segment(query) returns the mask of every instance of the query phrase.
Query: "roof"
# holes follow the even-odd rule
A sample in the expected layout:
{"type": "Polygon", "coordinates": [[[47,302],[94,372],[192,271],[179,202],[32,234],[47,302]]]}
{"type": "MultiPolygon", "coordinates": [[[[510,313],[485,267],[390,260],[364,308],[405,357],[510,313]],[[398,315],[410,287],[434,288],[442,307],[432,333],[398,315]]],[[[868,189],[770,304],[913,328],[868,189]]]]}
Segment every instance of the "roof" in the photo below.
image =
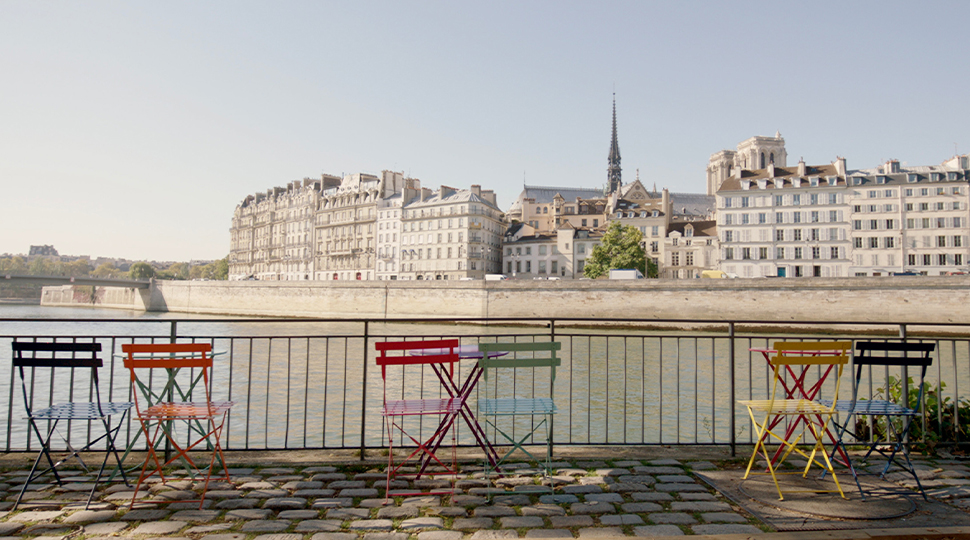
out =
{"type": "Polygon", "coordinates": [[[679,232],[683,234],[688,225],[692,226],[694,231],[694,236],[717,237],[716,226],[716,221],[712,220],[703,220],[701,221],[683,221],[671,222],[668,227],[668,234],[674,232],[679,232]]]}
{"type": "Polygon", "coordinates": [[[674,216],[706,216],[712,214],[716,206],[715,197],[704,194],[688,193],[670,193],[669,195],[674,216]]]}
{"type": "Polygon", "coordinates": [[[768,169],[749,170],[745,169],[741,170],[739,178],[732,176],[724,180],[718,191],[737,191],[742,190],[742,181],[756,182],[760,180],[767,180],[765,189],[775,189],[775,182],[781,180],[781,187],[791,187],[794,179],[807,180],[812,177],[822,178],[835,177],[839,178],[836,185],[845,185],[844,177],[839,174],[835,164],[817,166],[806,166],[806,171],[804,175],[798,175],[798,167],[774,167],[774,176],[769,176],[768,169]]]}
{"type": "Polygon", "coordinates": [[[430,197],[422,201],[412,199],[412,201],[406,205],[409,209],[445,204],[475,202],[483,204],[499,211],[498,207],[487,200],[475,194],[469,190],[457,190],[452,194],[443,198],[441,196],[441,190],[438,190],[430,197]]]}
{"type": "Polygon", "coordinates": [[[518,199],[532,199],[537,203],[541,204],[546,203],[552,203],[554,198],[557,194],[561,195],[567,202],[573,202],[578,198],[587,199],[604,198],[603,189],[581,188],[555,187],[535,186],[525,186],[525,188],[518,199]]]}

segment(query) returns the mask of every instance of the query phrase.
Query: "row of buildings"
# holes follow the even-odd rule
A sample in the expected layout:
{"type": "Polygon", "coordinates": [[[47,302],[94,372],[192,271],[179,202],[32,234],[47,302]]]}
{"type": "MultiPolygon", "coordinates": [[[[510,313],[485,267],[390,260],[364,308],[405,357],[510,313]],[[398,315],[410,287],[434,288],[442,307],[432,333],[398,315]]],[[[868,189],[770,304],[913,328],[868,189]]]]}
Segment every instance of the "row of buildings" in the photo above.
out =
{"type": "Polygon", "coordinates": [[[648,188],[639,180],[623,185],[614,104],[612,137],[605,189],[527,186],[505,212],[498,208],[494,192],[473,184],[468,190],[442,186],[435,191],[421,187],[419,180],[386,170],[380,176],[357,174],[306,179],[246,197],[235,210],[231,227],[230,279],[291,280],[427,280],[482,279],[485,274],[501,273],[514,278],[576,279],[582,276],[586,261],[612,221],[638,228],[647,257],[657,264],[660,278],[698,278],[704,270],[720,270],[739,277],[827,277],[874,276],[907,273],[934,275],[966,272],[970,258],[970,163],[967,155],[957,156],[939,165],[907,167],[894,160],[870,169],[849,170],[843,157],[824,165],[789,165],[783,137],[750,137],[732,150],[717,151],[708,161],[706,194],[677,193],[648,188]]]}

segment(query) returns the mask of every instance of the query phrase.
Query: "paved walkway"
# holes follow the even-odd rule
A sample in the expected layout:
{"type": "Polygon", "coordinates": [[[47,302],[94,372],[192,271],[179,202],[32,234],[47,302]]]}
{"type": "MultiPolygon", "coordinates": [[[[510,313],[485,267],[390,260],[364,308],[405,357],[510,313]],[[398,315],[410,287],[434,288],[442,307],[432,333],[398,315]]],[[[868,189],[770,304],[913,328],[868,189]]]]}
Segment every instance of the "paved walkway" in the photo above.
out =
{"type": "MultiPolygon", "coordinates": [[[[478,465],[465,464],[453,495],[394,497],[386,506],[384,496],[385,477],[380,466],[347,461],[331,464],[288,464],[283,451],[276,464],[232,467],[232,482],[211,485],[202,511],[197,503],[170,502],[156,505],[156,501],[196,498],[200,484],[185,480],[153,485],[139,493],[134,511],[127,508],[135,491],[119,482],[100,489],[92,509],[83,510],[91,478],[76,471],[66,486],[42,485],[28,493],[17,512],[0,511],[0,537],[36,537],[40,540],[65,540],[81,535],[88,540],[119,537],[214,540],[477,540],[509,538],[555,538],[654,537],[677,535],[759,535],[773,530],[697,479],[693,473],[737,463],[698,459],[571,459],[557,463],[553,475],[546,480],[554,485],[552,492],[530,493],[543,485],[543,476],[522,462],[514,473],[488,484],[478,465]]],[[[970,459],[924,460],[920,469],[929,493],[963,509],[970,506],[970,459]]],[[[7,491],[0,510],[9,510],[27,471],[19,467],[2,473],[0,489],[7,491]]],[[[395,483],[391,489],[445,487],[448,480],[424,480],[395,483]]],[[[918,538],[944,538],[923,530],[918,538]]],[[[854,538],[865,537],[857,531],[840,531],[854,538]]],[[[792,538],[792,533],[774,533],[766,536],[792,538]]],[[[834,531],[825,537],[837,539],[839,532],[834,531]]],[[[963,537],[950,530],[947,538],[963,537]]]]}

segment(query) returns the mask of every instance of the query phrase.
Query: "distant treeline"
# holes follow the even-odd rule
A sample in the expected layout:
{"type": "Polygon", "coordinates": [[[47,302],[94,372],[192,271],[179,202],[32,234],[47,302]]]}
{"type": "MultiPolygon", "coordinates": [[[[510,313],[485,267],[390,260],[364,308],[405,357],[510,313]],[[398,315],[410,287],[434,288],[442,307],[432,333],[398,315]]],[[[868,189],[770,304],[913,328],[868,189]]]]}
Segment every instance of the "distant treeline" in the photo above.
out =
{"type": "MultiPolygon", "coordinates": [[[[111,263],[104,263],[93,269],[87,260],[81,259],[65,262],[56,257],[31,256],[29,262],[20,256],[0,257],[0,275],[16,275],[49,276],[145,279],[151,278],[169,280],[226,280],[228,276],[228,267],[227,258],[203,265],[192,265],[188,263],[175,263],[165,268],[157,268],[146,262],[138,262],[133,264],[126,270],[119,269],[111,263]]],[[[33,284],[0,284],[0,298],[40,298],[42,285],[33,284]]]]}

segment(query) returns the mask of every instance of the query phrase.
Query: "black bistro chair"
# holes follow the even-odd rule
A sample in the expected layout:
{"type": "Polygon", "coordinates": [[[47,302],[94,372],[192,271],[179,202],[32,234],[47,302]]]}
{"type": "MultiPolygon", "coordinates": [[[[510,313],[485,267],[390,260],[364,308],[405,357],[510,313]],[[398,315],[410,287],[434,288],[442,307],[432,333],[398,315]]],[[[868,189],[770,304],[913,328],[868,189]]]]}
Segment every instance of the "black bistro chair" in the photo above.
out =
{"type": "MultiPolygon", "coordinates": [[[[925,501],[926,495],[910,458],[908,448],[908,437],[913,421],[920,415],[924,391],[924,381],[927,369],[931,365],[935,343],[879,342],[857,342],[853,361],[856,368],[851,400],[839,400],[835,408],[843,416],[835,425],[838,435],[838,441],[832,456],[840,449],[846,449],[844,439],[847,435],[867,444],[868,448],[864,456],[855,462],[865,462],[874,452],[886,459],[886,464],[879,476],[883,478],[893,464],[912,475],[925,501]],[[901,383],[900,399],[896,402],[888,399],[873,400],[859,399],[859,386],[865,366],[899,367],[901,383]],[[919,384],[915,402],[909,402],[909,367],[919,368],[919,384]],[[858,435],[849,428],[852,420],[864,416],[872,434],[868,437],[858,435]],[[886,420],[878,425],[885,426],[884,436],[877,436],[873,430],[880,416],[886,420]]],[[[865,500],[865,494],[859,481],[857,468],[849,464],[861,496],[865,500]]]]}
{"type": "Polygon", "coordinates": [[[126,485],[128,484],[114,440],[126,414],[133,406],[133,402],[102,402],[99,387],[98,370],[103,364],[99,354],[102,348],[100,343],[52,342],[12,342],[12,364],[19,373],[29,428],[41,443],[41,448],[13,507],[17,508],[30,484],[50,473],[59,486],[64,484],[57,468],[72,458],[76,458],[87,469],[79,453],[91,451],[94,445],[104,440],[104,457],[85,507],[89,506],[104,472],[109,456],[113,453],[126,485]],[[58,431],[58,424],[62,421],[89,421],[89,436],[80,448],[72,447],[68,437],[58,431]],[[55,390],[66,387],[80,391],[81,395],[91,396],[95,401],[79,401],[53,402],[55,390]],[[52,455],[51,439],[56,432],[63,439],[69,454],[56,462],[52,455]],[[75,377],[75,369],[90,369],[90,379],[81,387],[82,377],[75,377]],[[55,378],[59,368],[70,368],[70,374],[62,381],[55,378]],[[45,380],[37,370],[50,367],[50,377],[45,380]],[[113,415],[121,415],[116,427],[110,426],[113,415]],[[37,423],[48,421],[46,435],[37,423]],[[46,461],[47,467],[39,471],[42,460],[46,461]],[[36,404],[47,399],[47,406],[36,404]]]}

